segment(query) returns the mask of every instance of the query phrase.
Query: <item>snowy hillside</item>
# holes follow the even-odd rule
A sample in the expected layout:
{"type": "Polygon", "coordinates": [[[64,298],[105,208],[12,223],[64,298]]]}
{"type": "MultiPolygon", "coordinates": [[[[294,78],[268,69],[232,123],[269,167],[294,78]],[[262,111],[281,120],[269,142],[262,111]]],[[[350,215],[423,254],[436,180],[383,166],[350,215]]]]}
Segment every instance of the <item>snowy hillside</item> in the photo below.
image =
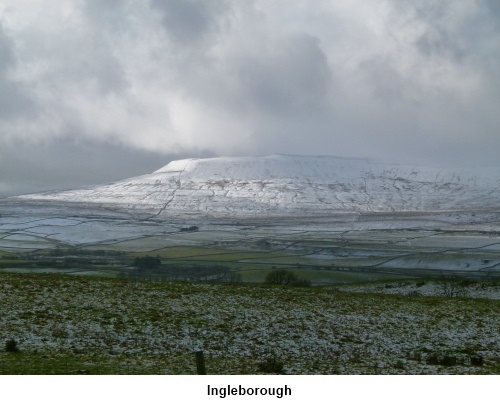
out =
{"type": "Polygon", "coordinates": [[[124,208],[144,210],[156,216],[167,216],[178,213],[217,216],[285,215],[319,215],[327,213],[409,212],[491,210],[500,208],[500,168],[479,170],[458,170],[384,164],[367,160],[326,157],[272,155],[264,158],[228,158],[190,159],[175,161],[152,173],[105,185],[79,190],[21,196],[25,199],[46,200],[107,204],[124,208]]]}

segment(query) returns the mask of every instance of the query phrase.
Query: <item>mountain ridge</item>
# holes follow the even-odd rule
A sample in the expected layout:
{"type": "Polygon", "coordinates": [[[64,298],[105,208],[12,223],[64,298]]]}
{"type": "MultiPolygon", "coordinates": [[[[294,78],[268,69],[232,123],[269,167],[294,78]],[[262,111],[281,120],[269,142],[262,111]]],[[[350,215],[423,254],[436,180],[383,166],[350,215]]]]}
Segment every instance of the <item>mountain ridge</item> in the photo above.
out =
{"type": "Polygon", "coordinates": [[[500,208],[500,168],[486,169],[449,169],[420,166],[387,164],[367,159],[273,154],[265,157],[228,157],[197,159],[186,159],[174,161],[151,173],[103,185],[90,187],[84,189],[23,195],[21,199],[93,203],[115,206],[127,209],[148,211],[157,216],[181,214],[195,214],[213,216],[284,215],[312,215],[334,213],[369,213],[445,211],[495,210],[500,208]]]}

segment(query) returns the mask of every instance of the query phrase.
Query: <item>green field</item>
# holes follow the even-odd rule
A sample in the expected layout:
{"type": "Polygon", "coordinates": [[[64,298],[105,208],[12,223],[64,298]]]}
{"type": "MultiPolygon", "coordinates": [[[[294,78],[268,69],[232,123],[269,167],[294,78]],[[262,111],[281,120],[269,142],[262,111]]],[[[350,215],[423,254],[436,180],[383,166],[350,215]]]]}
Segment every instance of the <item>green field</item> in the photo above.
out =
{"type": "Polygon", "coordinates": [[[476,235],[469,233],[391,231],[323,232],[283,232],[257,228],[249,230],[224,231],[177,232],[73,245],[55,242],[37,247],[7,240],[0,253],[0,374],[196,374],[194,351],[204,351],[208,373],[219,374],[285,373],[290,374],[496,374],[500,373],[499,284],[498,235],[476,235]],[[310,280],[313,287],[292,287],[264,285],[263,281],[270,272],[278,269],[292,271],[298,278],[310,280]],[[1,350],[9,339],[17,340],[19,351],[1,350]]]}
{"type": "Polygon", "coordinates": [[[344,292],[322,287],[299,288],[248,284],[223,284],[172,282],[151,282],[54,275],[0,273],[0,339],[2,345],[10,339],[17,340],[19,352],[0,351],[0,374],[196,374],[194,351],[203,350],[209,374],[248,374],[271,373],[306,374],[498,374],[500,370],[500,341],[499,337],[500,305],[499,300],[395,296],[344,292]],[[274,369],[269,368],[269,364],[282,365],[274,369]]]}

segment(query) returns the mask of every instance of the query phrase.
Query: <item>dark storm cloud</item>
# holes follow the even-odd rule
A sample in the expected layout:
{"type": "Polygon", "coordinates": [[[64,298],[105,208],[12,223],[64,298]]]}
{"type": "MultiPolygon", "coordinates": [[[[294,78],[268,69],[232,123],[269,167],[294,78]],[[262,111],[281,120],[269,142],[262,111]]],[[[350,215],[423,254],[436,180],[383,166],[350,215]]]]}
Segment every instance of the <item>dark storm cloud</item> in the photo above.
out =
{"type": "Polygon", "coordinates": [[[43,184],[68,184],[57,172],[58,165],[79,184],[96,182],[97,173],[117,173],[116,178],[132,175],[114,151],[121,150],[136,175],[165,164],[172,156],[205,155],[266,155],[274,152],[372,157],[414,163],[445,164],[495,164],[498,159],[492,151],[500,150],[500,82],[496,79],[500,68],[500,8],[495,0],[418,1],[402,0],[362,0],[324,2],[254,1],[149,0],[137,1],[42,1],[4,0],[0,5],[0,184],[15,178],[26,183],[30,173],[43,184]],[[145,165],[149,153],[155,165],[145,165]],[[134,151],[145,158],[132,159],[134,151]],[[68,167],[78,161],[78,171],[68,167]]]}
{"type": "Polygon", "coordinates": [[[55,142],[48,142],[27,144],[23,142],[15,141],[3,146],[2,157],[0,161],[0,198],[12,195],[55,189],[67,189],[85,186],[91,184],[100,184],[152,172],[163,166],[170,161],[189,157],[210,156],[209,151],[192,151],[188,154],[174,154],[170,155],[138,150],[119,144],[85,139],[81,140],[66,138],[55,142]],[[2,182],[4,178],[9,178],[9,182],[2,182]]]}

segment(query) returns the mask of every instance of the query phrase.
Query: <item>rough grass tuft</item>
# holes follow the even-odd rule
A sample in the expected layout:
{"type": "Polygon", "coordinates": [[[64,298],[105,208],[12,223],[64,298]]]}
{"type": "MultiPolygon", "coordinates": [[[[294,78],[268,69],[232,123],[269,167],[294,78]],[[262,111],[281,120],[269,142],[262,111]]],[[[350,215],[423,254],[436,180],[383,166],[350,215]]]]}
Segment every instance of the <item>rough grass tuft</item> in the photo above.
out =
{"type": "Polygon", "coordinates": [[[277,357],[273,356],[267,358],[258,364],[258,370],[261,372],[273,374],[284,374],[284,363],[276,358],[277,357]]]}
{"type": "Polygon", "coordinates": [[[5,343],[5,351],[8,352],[19,352],[18,343],[15,339],[11,338],[12,339],[8,339],[5,343]]]}

